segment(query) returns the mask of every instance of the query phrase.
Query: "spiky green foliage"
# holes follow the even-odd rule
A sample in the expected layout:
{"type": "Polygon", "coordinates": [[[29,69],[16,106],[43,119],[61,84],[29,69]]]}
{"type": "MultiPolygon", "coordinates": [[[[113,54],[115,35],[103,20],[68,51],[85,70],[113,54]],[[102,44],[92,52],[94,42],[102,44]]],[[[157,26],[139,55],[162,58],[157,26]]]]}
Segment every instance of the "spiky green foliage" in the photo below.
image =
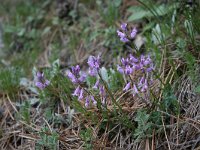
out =
{"type": "Polygon", "coordinates": [[[20,89],[19,83],[20,85],[20,77],[22,76],[22,72],[21,68],[16,68],[13,67],[9,68],[5,68],[0,70],[0,91],[6,94],[7,94],[13,98],[17,95],[17,91],[18,93],[20,89]]]}

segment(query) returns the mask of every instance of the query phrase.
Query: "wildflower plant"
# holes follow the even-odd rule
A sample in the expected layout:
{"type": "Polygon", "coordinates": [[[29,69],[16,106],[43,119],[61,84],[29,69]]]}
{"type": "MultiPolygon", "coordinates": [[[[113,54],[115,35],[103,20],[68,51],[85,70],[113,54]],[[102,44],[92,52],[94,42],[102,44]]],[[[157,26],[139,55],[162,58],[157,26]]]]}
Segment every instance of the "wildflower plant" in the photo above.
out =
{"type": "Polygon", "coordinates": [[[83,73],[80,71],[80,67],[79,65],[71,67],[71,70],[68,71],[67,74],[68,77],[75,86],[75,89],[73,93],[72,92],[72,96],[77,97],[79,101],[83,101],[84,102],[84,106],[87,108],[92,105],[95,106],[96,106],[101,109],[102,107],[107,106],[107,102],[106,101],[109,95],[112,100],[113,104],[114,103],[120,107],[116,102],[113,95],[108,86],[108,84],[105,80],[102,75],[100,66],[101,62],[100,59],[100,55],[96,56],[98,57],[93,56],[89,56],[87,63],[89,67],[88,69],[88,73],[83,73]],[[91,89],[85,86],[84,82],[86,81],[86,78],[92,78],[90,77],[95,78],[96,81],[95,81],[94,85],[92,85],[91,89]]]}
{"type": "MultiPolygon", "coordinates": [[[[34,85],[38,88],[39,99],[42,105],[44,105],[48,104],[48,109],[49,107],[52,112],[54,108],[54,106],[61,102],[63,102],[67,104],[65,105],[70,105],[71,101],[71,92],[70,88],[72,87],[71,83],[60,71],[59,67],[59,63],[57,60],[52,63],[52,69],[46,69],[39,71],[35,68],[33,70],[34,81],[34,85]]],[[[47,112],[47,108],[45,111],[47,112]]]]}
{"type": "Polygon", "coordinates": [[[121,61],[121,65],[119,65],[117,66],[117,70],[128,78],[127,80],[127,84],[125,86],[123,90],[125,91],[129,91],[131,92],[133,96],[142,96],[142,98],[147,100],[148,96],[150,95],[150,91],[149,87],[151,86],[153,79],[153,75],[154,65],[149,55],[146,56],[142,55],[138,58],[134,57],[131,53],[127,58],[122,58],[121,61]],[[137,78],[134,78],[134,74],[138,74],[140,75],[135,77],[137,78]]]}
{"type": "Polygon", "coordinates": [[[50,81],[46,79],[45,80],[44,73],[42,73],[38,71],[36,75],[35,83],[36,87],[37,87],[42,90],[47,87],[50,83],[50,81]]]}
{"type": "MultiPolygon", "coordinates": [[[[96,107],[98,103],[100,107],[104,106],[107,107],[107,99],[112,101],[112,103],[120,108],[122,107],[116,102],[115,98],[112,93],[112,92],[109,88],[109,83],[102,77],[101,70],[101,58],[99,54],[97,57],[93,56],[89,56],[87,63],[89,67],[87,74],[82,72],[79,65],[73,66],[67,73],[68,77],[74,85],[75,89],[71,96],[77,97],[79,101],[83,101],[86,108],[90,106],[91,102],[96,107]],[[87,87],[84,83],[88,77],[92,77],[96,79],[94,84],[91,89],[87,87]]],[[[126,58],[121,58],[121,64],[117,65],[117,69],[120,73],[126,77],[126,84],[123,89],[124,92],[131,92],[132,96],[137,96],[148,102],[148,98],[150,95],[150,87],[153,81],[153,75],[154,65],[150,56],[151,55],[141,55],[140,57],[136,57],[131,54],[126,58]],[[134,74],[139,74],[137,73],[141,74],[134,79],[134,74]]],[[[137,29],[134,27],[130,33],[128,32],[127,23],[123,23],[121,26],[121,31],[117,31],[119,37],[121,41],[126,42],[131,41],[135,37],[137,33],[137,29]]]]}
{"type": "Polygon", "coordinates": [[[119,40],[125,43],[129,42],[130,41],[135,38],[136,35],[138,31],[137,30],[135,26],[131,31],[130,33],[127,27],[127,23],[122,23],[121,26],[121,30],[117,30],[118,37],[121,39],[119,40]]]}
{"type": "MultiPolygon", "coordinates": [[[[96,101],[94,98],[87,90],[83,85],[86,79],[86,74],[81,72],[80,70],[80,66],[78,65],[71,67],[71,71],[68,71],[67,74],[68,77],[71,81],[76,87],[72,95],[73,96],[79,97],[78,98],[79,102],[80,101],[84,99],[85,99],[85,107],[88,107],[91,100],[95,106],[97,102],[96,101]]],[[[94,72],[92,72],[92,75],[94,75],[94,72]]],[[[94,71],[96,70],[91,70],[94,71]]]]}
{"type": "MultiPolygon", "coordinates": [[[[88,66],[87,71],[82,71],[80,65],[76,65],[71,67],[66,73],[68,79],[70,80],[74,87],[74,90],[69,94],[79,101],[74,100],[74,107],[77,107],[77,110],[83,113],[87,118],[91,120],[95,123],[98,123],[98,116],[102,117],[107,123],[108,118],[114,114],[114,118],[118,121],[125,127],[128,129],[133,130],[135,129],[135,123],[140,124],[140,120],[134,120],[131,118],[122,110],[123,106],[111,89],[110,84],[111,80],[108,78],[110,77],[105,70],[106,70],[101,64],[101,55],[96,56],[89,56],[87,62],[88,66]],[[94,114],[90,112],[90,108],[94,108],[102,114],[94,114]],[[93,79],[93,82],[89,84],[86,84],[89,79],[93,79]],[[114,111],[110,109],[113,105],[114,111]]],[[[152,55],[148,54],[142,54],[138,53],[130,53],[127,57],[121,58],[120,63],[116,67],[119,75],[123,76],[126,84],[120,88],[122,94],[120,98],[124,96],[124,94],[128,93],[133,96],[130,98],[134,99],[139,98],[143,102],[147,104],[152,104],[151,107],[154,103],[150,101],[151,96],[153,95],[151,87],[152,87],[155,79],[154,75],[155,71],[155,65],[152,59],[152,55]]],[[[117,33],[121,41],[125,43],[129,43],[130,46],[134,46],[133,41],[137,34],[137,29],[133,27],[130,33],[126,23],[123,23],[120,30],[117,30],[117,33]]],[[[35,85],[42,90],[46,88],[51,82],[44,77],[44,73],[38,72],[36,75],[36,81],[35,85]]],[[[135,136],[138,137],[147,131],[152,131],[148,129],[152,126],[150,125],[146,126],[145,132],[140,132],[144,125],[140,125],[136,130],[135,136]]],[[[149,122],[150,119],[146,118],[146,122],[149,122]]],[[[51,79],[52,83],[54,81],[51,79]]],[[[145,113],[143,116],[145,117],[145,113]]]]}

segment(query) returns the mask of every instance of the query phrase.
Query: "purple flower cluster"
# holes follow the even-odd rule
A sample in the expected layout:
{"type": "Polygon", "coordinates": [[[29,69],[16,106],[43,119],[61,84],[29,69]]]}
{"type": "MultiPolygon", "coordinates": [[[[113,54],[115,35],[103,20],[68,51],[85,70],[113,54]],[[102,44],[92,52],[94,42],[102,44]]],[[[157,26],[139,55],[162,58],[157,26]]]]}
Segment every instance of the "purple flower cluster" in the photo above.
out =
{"type": "Polygon", "coordinates": [[[50,83],[50,81],[44,78],[44,73],[38,72],[37,71],[36,76],[35,86],[42,90],[47,87],[50,83]]]}
{"type": "Polygon", "coordinates": [[[81,85],[84,81],[85,83],[86,75],[85,73],[81,73],[80,68],[80,66],[78,65],[75,66],[72,66],[71,69],[71,71],[68,71],[67,74],[68,77],[72,82],[73,83],[76,85],[77,85],[77,86],[73,94],[71,95],[76,96],[78,97],[78,100],[82,100],[84,97],[84,89],[80,87],[80,83],[81,85]]]}
{"type": "Polygon", "coordinates": [[[78,65],[74,66],[72,66],[71,69],[71,71],[68,71],[67,75],[74,84],[76,84],[84,82],[86,78],[86,74],[85,73],[81,73],[80,70],[80,66],[78,65]]]}
{"type": "Polygon", "coordinates": [[[123,65],[118,65],[117,70],[121,73],[125,75],[129,75],[130,76],[134,74],[136,72],[140,72],[142,73],[140,77],[134,81],[137,83],[133,84],[132,82],[128,82],[124,88],[123,90],[125,91],[132,90],[133,95],[139,94],[139,91],[144,93],[145,92],[148,90],[148,78],[150,77],[150,73],[154,70],[153,63],[150,57],[150,55],[145,56],[143,55],[140,56],[140,58],[136,58],[132,55],[130,53],[129,57],[121,59],[121,64],[123,65]]]}
{"type": "Polygon", "coordinates": [[[130,37],[133,38],[135,37],[137,33],[137,29],[134,27],[131,32],[130,37]]]}
{"type": "Polygon", "coordinates": [[[118,37],[119,36],[121,41],[125,43],[130,41],[130,39],[132,39],[136,36],[137,32],[137,29],[134,27],[131,31],[131,33],[128,33],[127,24],[128,23],[122,23],[121,26],[121,30],[123,31],[117,30],[118,37]]]}
{"type": "MultiPolygon", "coordinates": [[[[88,60],[89,70],[89,75],[94,76],[96,76],[97,75],[100,68],[100,56],[98,55],[97,57],[93,56],[90,56],[88,60]]],[[[101,84],[99,79],[98,78],[94,86],[93,85],[93,89],[97,90],[99,91],[99,95],[101,99],[103,105],[104,103],[105,105],[106,96],[105,87],[101,84]]]]}
{"type": "Polygon", "coordinates": [[[100,68],[100,56],[98,55],[97,57],[93,56],[89,56],[88,60],[87,64],[88,62],[89,68],[89,74],[92,76],[96,76],[97,75],[100,68]]]}
{"type": "Polygon", "coordinates": [[[121,65],[122,63],[121,67],[120,65],[117,66],[117,70],[121,73],[127,75],[131,75],[134,71],[141,70],[144,72],[146,71],[149,72],[153,70],[153,64],[151,59],[149,55],[147,56],[141,55],[141,57],[139,59],[134,57],[134,56],[130,54],[129,57],[125,58],[122,58],[121,61],[121,65]]]}
{"type": "Polygon", "coordinates": [[[82,88],[78,85],[74,91],[72,95],[75,96],[79,97],[78,98],[78,100],[82,100],[84,97],[83,93],[84,95],[84,89],[82,88]]]}
{"type": "Polygon", "coordinates": [[[85,108],[86,106],[87,108],[92,100],[93,105],[97,106],[95,105],[97,105],[97,101],[95,100],[94,96],[90,95],[86,97],[85,104],[85,108]]]}
{"type": "Polygon", "coordinates": [[[84,93],[84,88],[81,88],[79,85],[75,90],[73,94],[71,95],[79,97],[78,98],[78,100],[83,100],[85,97],[85,107],[88,107],[90,103],[91,100],[95,106],[97,103],[97,102],[94,97],[95,96],[89,95],[86,94],[88,93],[84,93]]]}
{"type": "MultiPolygon", "coordinates": [[[[85,107],[87,107],[91,104],[89,103],[92,102],[94,106],[95,104],[96,106],[97,102],[94,97],[93,95],[89,94],[90,93],[85,91],[88,90],[81,86],[81,84],[85,81],[86,77],[86,74],[84,73],[81,74],[80,70],[80,66],[78,65],[74,67],[71,67],[71,71],[68,71],[67,75],[70,80],[77,86],[72,95],[78,97],[78,100],[82,100],[85,99],[85,107]]],[[[96,57],[94,56],[90,56],[88,59],[89,71],[89,75],[91,76],[95,76],[97,75],[100,68],[100,56],[96,57]]],[[[93,88],[96,89],[100,88],[99,87],[99,79],[94,86],[93,88]]]]}

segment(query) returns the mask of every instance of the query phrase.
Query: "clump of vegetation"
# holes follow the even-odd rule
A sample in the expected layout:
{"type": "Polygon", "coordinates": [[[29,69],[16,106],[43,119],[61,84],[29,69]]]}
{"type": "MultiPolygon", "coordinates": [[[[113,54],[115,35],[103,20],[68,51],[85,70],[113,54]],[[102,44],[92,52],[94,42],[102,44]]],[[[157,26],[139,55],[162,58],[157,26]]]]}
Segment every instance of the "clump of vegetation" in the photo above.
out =
{"type": "Polygon", "coordinates": [[[9,68],[3,68],[0,72],[0,90],[2,94],[7,94],[7,95],[12,97],[13,98],[17,95],[20,89],[20,78],[22,75],[22,70],[20,68],[16,68],[13,67],[9,68]]]}

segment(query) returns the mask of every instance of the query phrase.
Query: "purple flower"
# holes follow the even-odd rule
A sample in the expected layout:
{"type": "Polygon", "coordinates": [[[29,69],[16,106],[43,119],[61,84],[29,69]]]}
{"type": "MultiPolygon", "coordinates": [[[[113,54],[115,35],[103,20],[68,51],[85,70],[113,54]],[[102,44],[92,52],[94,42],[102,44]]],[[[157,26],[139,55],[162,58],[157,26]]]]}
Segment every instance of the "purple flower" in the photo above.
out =
{"type": "Polygon", "coordinates": [[[120,38],[121,41],[125,43],[129,41],[127,37],[126,38],[126,34],[118,30],[117,29],[117,33],[120,38]]]}
{"type": "Polygon", "coordinates": [[[140,63],[139,64],[140,68],[143,72],[147,71],[145,72],[152,72],[150,71],[154,70],[153,64],[151,59],[149,54],[146,58],[144,55],[141,55],[140,59],[140,63]]]}
{"type": "Polygon", "coordinates": [[[139,67],[138,64],[132,63],[131,62],[133,71],[136,70],[138,70],[139,67]]]}
{"type": "Polygon", "coordinates": [[[38,72],[36,74],[38,80],[42,80],[44,77],[44,73],[38,72]]]}
{"type": "Polygon", "coordinates": [[[98,79],[93,87],[93,89],[98,89],[100,81],[99,79],[98,79]]]}
{"type": "Polygon", "coordinates": [[[145,78],[145,82],[141,90],[141,92],[145,92],[148,88],[147,80],[145,78]]]}
{"type": "Polygon", "coordinates": [[[44,73],[38,72],[36,73],[36,77],[35,86],[36,86],[40,89],[42,90],[47,87],[50,83],[50,81],[44,78],[44,73]]]}
{"type": "Polygon", "coordinates": [[[89,74],[92,76],[96,76],[98,72],[98,71],[100,68],[100,56],[98,55],[97,57],[93,56],[91,56],[88,58],[88,62],[87,62],[89,66],[89,74]]]}
{"type": "Polygon", "coordinates": [[[132,39],[133,38],[135,37],[137,33],[137,29],[135,28],[133,28],[130,35],[132,39]]]}
{"type": "Polygon", "coordinates": [[[135,93],[139,93],[137,88],[135,84],[134,85],[134,89],[135,93]]]}
{"type": "Polygon", "coordinates": [[[105,91],[104,86],[100,86],[100,89],[99,94],[103,96],[105,96],[105,91]]]}
{"type": "Polygon", "coordinates": [[[78,83],[78,81],[75,75],[70,71],[67,73],[67,75],[73,83],[78,83]]]}
{"type": "Polygon", "coordinates": [[[121,25],[121,29],[124,31],[126,31],[127,25],[127,23],[122,23],[121,25]]]}
{"type": "Polygon", "coordinates": [[[82,73],[79,78],[78,77],[79,82],[84,82],[87,76],[86,73],[82,73]]]}
{"type": "Polygon", "coordinates": [[[141,63],[144,63],[145,59],[145,56],[143,55],[141,55],[140,58],[141,63]]]}
{"type": "Polygon", "coordinates": [[[50,82],[49,80],[45,80],[45,81],[44,85],[47,86],[51,83],[50,82]]]}
{"type": "Polygon", "coordinates": [[[92,101],[93,105],[95,105],[96,107],[97,102],[94,98],[94,96],[87,96],[85,100],[85,107],[88,107],[90,103],[90,98],[92,101]]]}
{"type": "Polygon", "coordinates": [[[145,66],[151,63],[151,59],[149,55],[148,56],[144,61],[145,62],[143,62],[145,66]]]}
{"type": "Polygon", "coordinates": [[[100,56],[98,55],[97,57],[93,56],[89,56],[88,61],[88,63],[89,67],[99,69],[100,65],[100,56]]]}
{"type": "MultiPolygon", "coordinates": [[[[130,40],[128,35],[126,35],[130,33],[127,33],[127,23],[122,23],[121,26],[121,30],[123,31],[117,30],[117,34],[122,42],[127,43],[125,42],[129,42],[129,40],[130,40]]],[[[134,38],[135,37],[137,33],[137,29],[134,27],[131,32],[130,35],[131,38],[134,38]]]]}
{"type": "Polygon", "coordinates": [[[79,96],[80,94],[80,90],[82,89],[78,86],[75,90],[73,94],[71,95],[75,96],[79,96]]]}
{"type": "Polygon", "coordinates": [[[40,82],[36,82],[35,84],[39,89],[43,90],[45,88],[44,84],[40,82]]]}
{"type": "Polygon", "coordinates": [[[125,74],[129,75],[133,73],[133,69],[129,66],[126,66],[125,69],[125,74]]]}
{"type": "Polygon", "coordinates": [[[133,74],[133,72],[137,71],[141,71],[141,76],[139,77],[136,76],[136,81],[139,81],[133,85],[133,88],[131,88],[131,84],[133,83],[129,82],[127,83],[124,88],[123,91],[128,91],[130,88],[132,91],[133,96],[142,92],[145,93],[140,96],[147,97],[149,85],[153,84],[151,83],[153,82],[148,83],[148,80],[152,81],[152,75],[150,74],[153,69],[154,71],[154,66],[152,61],[150,57],[150,55],[144,56],[145,55],[141,55],[139,59],[134,57],[134,56],[130,54],[129,57],[121,59],[121,66],[119,65],[117,66],[117,70],[121,73],[125,75],[129,75],[133,74]]]}
{"type": "Polygon", "coordinates": [[[145,78],[143,76],[140,80],[139,84],[137,85],[140,87],[144,84],[145,78]]]}
{"type": "Polygon", "coordinates": [[[125,43],[130,41],[125,37],[121,37],[120,40],[125,43]]]}
{"type": "Polygon", "coordinates": [[[150,72],[155,69],[152,67],[150,67],[145,70],[148,72],[150,72]]]}
{"type": "Polygon", "coordinates": [[[98,104],[97,103],[97,101],[93,98],[95,97],[91,96],[90,97],[94,105],[98,104]]]}
{"type": "Polygon", "coordinates": [[[133,91],[134,89],[133,93],[133,97],[134,96],[139,93],[139,92],[135,84],[134,83],[133,91]]]}
{"type": "Polygon", "coordinates": [[[77,76],[78,75],[79,75],[80,70],[80,66],[78,65],[74,66],[76,67],[72,66],[71,69],[73,74],[77,76]]]}
{"type": "Polygon", "coordinates": [[[104,86],[100,86],[100,87],[99,91],[100,89],[99,94],[100,95],[102,99],[102,104],[104,100],[105,102],[106,96],[106,94],[104,86]]]}
{"type": "Polygon", "coordinates": [[[83,95],[84,91],[82,88],[80,91],[79,97],[78,95],[78,100],[82,100],[83,99],[83,95]]]}
{"type": "Polygon", "coordinates": [[[84,82],[86,78],[86,74],[85,73],[81,73],[80,70],[80,66],[78,65],[74,66],[76,67],[72,66],[71,69],[71,71],[68,71],[67,74],[68,78],[75,84],[84,82]]]}
{"type": "Polygon", "coordinates": [[[125,36],[127,35],[122,32],[118,30],[117,29],[117,33],[120,38],[122,38],[127,37],[125,36]]]}
{"type": "Polygon", "coordinates": [[[131,66],[130,59],[128,58],[124,59],[124,58],[121,59],[122,67],[118,65],[117,68],[117,69],[120,73],[129,75],[132,74],[133,70],[133,68],[131,66]]]}
{"type": "Polygon", "coordinates": [[[88,95],[85,100],[85,107],[88,107],[90,102],[88,95]]]}
{"type": "Polygon", "coordinates": [[[93,68],[89,68],[89,73],[91,76],[95,76],[99,73],[98,72],[97,70],[93,68]]]}
{"type": "Polygon", "coordinates": [[[138,70],[142,70],[144,74],[146,70],[146,72],[151,72],[149,71],[153,70],[153,66],[152,61],[149,54],[147,57],[143,55],[141,55],[140,59],[135,58],[134,56],[130,54],[128,58],[122,58],[121,60],[122,66],[119,66],[118,64],[117,69],[118,71],[123,74],[129,75],[133,73],[133,71],[138,70]]]}
{"type": "Polygon", "coordinates": [[[131,82],[129,82],[129,84],[128,82],[123,90],[124,91],[128,91],[129,90],[131,86],[131,82]]]}
{"type": "Polygon", "coordinates": [[[138,59],[134,57],[134,56],[130,54],[129,57],[131,63],[137,63],[138,61],[138,59]]]}
{"type": "Polygon", "coordinates": [[[122,58],[121,61],[121,63],[125,66],[129,64],[129,59],[128,58],[126,59],[122,58]]]}
{"type": "Polygon", "coordinates": [[[104,96],[102,99],[102,103],[104,106],[106,102],[106,98],[104,96]]]}
{"type": "Polygon", "coordinates": [[[78,100],[81,100],[85,97],[83,97],[84,91],[82,88],[81,89],[79,85],[74,91],[75,92],[71,95],[79,97],[78,98],[78,100]]]}
{"type": "Polygon", "coordinates": [[[124,70],[121,66],[117,65],[117,70],[122,74],[124,74],[124,70]]]}

